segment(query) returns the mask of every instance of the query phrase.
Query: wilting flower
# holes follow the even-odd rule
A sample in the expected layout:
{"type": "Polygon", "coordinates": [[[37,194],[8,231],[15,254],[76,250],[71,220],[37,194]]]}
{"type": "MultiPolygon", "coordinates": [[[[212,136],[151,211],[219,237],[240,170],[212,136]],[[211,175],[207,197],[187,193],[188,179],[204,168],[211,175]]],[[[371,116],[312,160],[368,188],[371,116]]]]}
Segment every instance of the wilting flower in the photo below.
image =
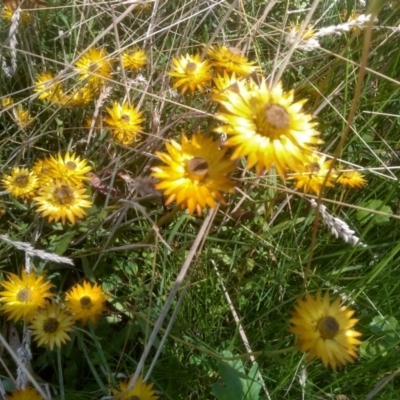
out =
{"type": "Polygon", "coordinates": [[[28,386],[27,386],[23,389],[16,390],[11,393],[11,395],[7,395],[6,398],[8,400],[43,400],[43,398],[35,389],[28,386]]]}
{"type": "Polygon", "coordinates": [[[34,197],[35,191],[39,186],[39,182],[37,176],[32,172],[25,168],[14,167],[11,171],[11,175],[4,175],[2,180],[2,184],[4,188],[8,191],[10,191],[12,196],[19,198],[30,200],[34,197]]]}
{"type": "Polygon", "coordinates": [[[198,132],[194,134],[190,142],[183,133],[180,144],[172,140],[171,143],[166,143],[168,154],[157,152],[157,156],[167,165],[152,168],[152,175],[161,180],[156,186],[156,190],[162,190],[167,197],[166,205],[175,201],[183,208],[187,208],[191,215],[195,209],[200,216],[203,208],[207,206],[215,209],[217,201],[226,204],[222,192],[231,192],[235,184],[226,176],[235,169],[234,163],[225,158],[226,149],[220,149],[218,143],[198,132]]]}
{"type": "Polygon", "coordinates": [[[38,196],[34,198],[37,206],[36,212],[41,214],[42,217],[48,217],[49,222],[61,220],[64,225],[68,219],[73,224],[75,224],[77,218],[83,218],[86,214],[85,208],[90,208],[92,205],[92,201],[86,200],[89,196],[84,194],[86,190],[85,188],[80,188],[73,185],[69,185],[59,180],[53,180],[39,190],[38,196]]]}
{"type": "Polygon", "coordinates": [[[138,70],[147,64],[147,57],[145,51],[135,47],[132,48],[126,49],[122,54],[122,62],[125,69],[128,70],[134,71],[138,70]]]}
{"type": "Polygon", "coordinates": [[[73,323],[72,317],[63,310],[59,304],[48,302],[44,308],[39,309],[33,317],[29,327],[32,331],[33,338],[39,345],[44,345],[49,346],[50,350],[53,350],[54,346],[61,348],[62,344],[65,344],[70,339],[69,332],[73,331],[72,327],[73,323]]]}
{"type": "Polygon", "coordinates": [[[289,177],[296,180],[296,189],[301,189],[302,188],[305,193],[313,192],[318,195],[323,187],[330,187],[334,186],[334,182],[337,177],[337,174],[335,170],[331,168],[331,160],[326,161],[326,155],[319,156],[318,154],[313,154],[308,157],[308,161],[304,165],[302,171],[294,174],[289,177]]]}
{"type": "Polygon", "coordinates": [[[105,107],[108,113],[110,118],[105,118],[104,120],[109,126],[116,141],[125,145],[130,145],[138,141],[141,137],[140,130],[144,127],[140,124],[145,120],[142,117],[142,112],[137,110],[135,107],[131,106],[127,103],[120,104],[115,101],[112,109],[105,107]]]}
{"type": "Polygon", "coordinates": [[[107,51],[103,48],[100,49],[96,48],[91,48],[90,50],[81,56],[79,60],[75,64],[77,68],[75,70],[80,76],[80,80],[88,79],[93,86],[97,86],[103,84],[106,78],[110,79],[112,67],[108,57],[107,51]]]}
{"type": "Polygon", "coordinates": [[[355,324],[359,320],[351,318],[354,313],[354,310],[349,310],[344,306],[340,307],[340,298],[337,298],[331,305],[330,297],[327,291],[322,299],[319,291],[316,298],[307,293],[305,300],[299,299],[294,311],[292,312],[293,317],[289,320],[294,326],[289,330],[297,336],[297,340],[296,345],[299,346],[301,351],[308,353],[307,361],[310,361],[317,357],[321,359],[326,368],[329,364],[334,369],[348,362],[354,362],[352,357],[356,357],[356,346],[362,342],[355,338],[361,336],[361,334],[351,329],[355,324]]]}
{"type": "Polygon", "coordinates": [[[193,56],[186,54],[186,56],[181,55],[179,58],[172,58],[172,71],[167,74],[174,78],[174,83],[173,87],[180,90],[183,94],[188,90],[193,94],[196,90],[196,89],[203,93],[205,89],[210,83],[212,75],[211,76],[209,61],[205,60],[201,61],[200,53],[193,56]]]}
{"type": "Polygon", "coordinates": [[[54,75],[50,72],[44,72],[36,76],[34,92],[40,93],[38,99],[46,99],[51,100],[60,96],[62,90],[58,79],[55,79],[54,75]]]}
{"type": "Polygon", "coordinates": [[[360,188],[364,186],[367,182],[367,181],[361,173],[355,170],[351,170],[353,171],[346,171],[341,173],[337,179],[337,182],[343,186],[347,187],[356,188],[360,188]]]}
{"type": "Polygon", "coordinates": [[[255,166],[258,174],[274,165],[281,177],[285,177],[286,169],[299,170],[307,159],[307,155],[313,151],[310,145],[322,143],[316,136],[320,134],[314,128],[317,123],[312,121],[313,117],[303,112],[302,107],[305,101],[293,102],[293,91],[284,93],[280,84],[272,88],[268,87],[264,79],[259,85],[252,81],[247,84],[237,84],[238,93],[231,91],[228,99],[216,99],[226,110],[215,115],[224,125],[216,129],[216,132],[225,133],[229,136],[224,146],[235,147],[231,159],[234,160],[247,155],[247,168],[255,166]]]}
{"type": "Polygon", "coordinates": [[[89,319],[94,324],[95,324],[103,311],[106,310],[104,303],[108,297],[103,291],[101,287],[97,284],[92,285],[88,282],[84,281],[82,286],[79,284],[72,288],[70,292],[66,295],[68,301],[66,305],[70,312],[70,313],[75,314],[72,320],[82,320],[82,324],[85,325],[89,319]]]}
{"type": "Polygon", "coordinates": [[[211,59],[211,66],[215,67],[220,74],[223,74],[223,70],[229,73],[234,73],[238,75],[246,76],[260,69],[256,66],[254,62],[250,62],[243,54],[239,48],[233,47],[228,48],[225,46],[219,44],[210,46],[207,52],[208,55],[211,59]]]}
{"type": "Polygon", "coordinates": [[[14,119],[17,125],[21,128],[26,128],[33,124],[35,120],[31,115],[28,110],[26,110],[21,107],[16,107],[18,108],[13,108],[13,113],[14,119]]]}
{"type": "Polygon", "coordinates": [[[6,289],[0,292],[0,302],[4,303],[0,308],[4,313],[8,314],[7,319],[16,321],[23,318],[29,321],[38,308],[45,306],[46,302],[46,298],[54,296],[51,292],[51,287],[53,286],[50,281],[45,280],[44,276],[41,275],[37,276],[32,272],[28,274],[23,270],[21,274],[21,278],[12,273],[8,273],[8,281],[2,281],[1,285],[6,289]]]}
{"type": "Polygon", "coordinates": [[[116,396],[121,400],[130,400],[134,399],[147,400],[156,400],[160,397],[155,395],[155,391],[152,383],[148,384],[142,381],[142,377],[138,377],[134,387],[121,396],[120,396],[129,386],[129,382],[125,381],[119,382],[119,390],[111,388],[112,393],[116,396]]]}

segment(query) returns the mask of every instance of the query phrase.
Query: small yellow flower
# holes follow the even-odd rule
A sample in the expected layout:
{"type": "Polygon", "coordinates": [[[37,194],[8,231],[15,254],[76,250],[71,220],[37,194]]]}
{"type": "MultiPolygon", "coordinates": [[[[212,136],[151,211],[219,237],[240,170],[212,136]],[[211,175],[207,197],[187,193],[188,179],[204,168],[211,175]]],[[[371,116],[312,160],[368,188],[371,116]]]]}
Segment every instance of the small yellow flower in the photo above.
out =
{"type": "Polygon", "coordinates": [[[138,48],[139,47],[134,47],[132,48],[126,49],[122,54],[122,61],[123,65],[126,70],[134,71],[138,70],[147,64],[147,57],[145,51],[138,48]]]}
{"type": "Polygon", "coordinates": [[[32,331],[33,338],[39,345],[44,345],[49,346],[50,350],[53,350],[54,346],[61,348],[62,344],[71,339],[68,333],[73,331],[72,325],[73,325],[72,317],[68,315],[65,311],[61,309],[61,305],[52,302],[46,304],[45,308],[41,308],[33,317],[29,327],[32,331]]]}
{"type": "Polygon", "coordinates": [[[289,320],[293,326],[289,331],[297,335],[297,340],[296,344],[302,352],[308,352],[307,362],[317,357],[321,359],[325,367],[329,365],[335,370],[338,366],[343,365],[347,362],[354,362],[353,357],[357,357],[356,352],[356,346],[362,342],[355,338],[361,336],[361,334],[351,329],[355,324],[359,320],[351,318],[354,313],[354,310],[349,310],[344,306],[340,307],[340,298],[337,298],[331,305],[330,297],[327,291],[322,299],[319,291],[316,298],[307,293],[305,300],[298,299],[298,304],[292,312],[293,317],[289,320]]]}
{"type": "MultiPolygon", "coordinates": [[[[313,25],[309,24],[304,30],[301,35],[301,39],[305,41],[310,39],[315,36],[316,31],[317,30],[313,29],[313,25]]],[[[295,24],[290,26],[290,30],[291,36],[296,37],[297,37],[302,28],[302,24],[295,24]]]]}
{"type": "Polygon", "coordinates": [[[11,174],[3,176],[2,184],[5,189],[11,192],[11,195],[17,198],[20,198],[30,200],[34,197],[35,191],[39,186],[39,182],[37,176],[32,172],[25,168],[20,168],[16,167],[11,170],[11,174]]]}
{"type": "Polygon", "coordinates": [[[96,87],[105,83],[106,78],[111,79],[111,73],[112,67],[108,57],[107,51],[103,48],[100,49],[96,48],[91,48],[90,50],[81,56],[79,60],[75,64],[77,68],[75,70],[80,76],[80,80],[88,79],[91,84],[96,87]]]}
{"type": "Polygon", "coordinates": [[[135,107],[131,106],[127,103],[120,104],[115,101],[112,109],[105,107],[108,113],[110,118],[105,118],[104,120],[110,128],[114,137],[114,140],[125,145],[131,145],[139,140],[141,136],[140,131],[144,127],[140,124],[145,120],[142,117],[142,112],[137,110],[135,107]]]}
{"type": "Polygon", "coordinates": [[[367,182],[367,181],[361,173],[357,171],[353,170],[351,171],[346,171],[341,173],[337,179],[337,182],[343,186],[347,187],[356,188],[360,188],[364,186],[367,182]]]}
{"type": "Polygon", "coordinates": [[[7,400],[43,400],[43,398],[35,389],[28,386],[27,385],[24,389],[16,390],[9,395],[5,396],[7,400]]]}
{"type": "MultiPolygon", "coordinates": [[[[2,10],[2,18],[11,22],[11,20],[15,10],[8,6],[4,6],[2,10]]],[[[27,23],[31,22],[33,18],[32,14],[27,11],[23,11],[23,9],[20,13],[20,18],[22,23],[27,23]]]]}
{"type": "Polygon", "coordinates": [[[215,102],[225,101],[229,101],[231,91],[232,92],[239,93],[239,85],[246,85],[246,83],[242,78],[238,78],[235,73],[228,74],[225,70],[223,76],[219,75],[213,79],[214,86],[212,90],[213,95],[211,96],[211,100],[215,102]]]}
{"type": "Polygon", "coordinates": [[[2,281],[1,285],[6,289],[0,292],[0,302],[4,303],[0,308],[4,312],[8,315],[7,320],[13,319],[15,321],[23,318],[29,321],[38,308],[45,306],[46,302],[46,298],[54,296],[54,294],[50,292],[52,285],[50,281],[46,281],[42,275],[37,276],[32,272],[28,274],[23,270],[20,278],[16,275],[12,273],[8,274],[8,281],[2,281]]]}
{"type": "Polygon", "coordinates": [[[14,104],[14,100],[11,97],[7,96],[1,98],[1,107],[3,108],[7,108],[13,105],[14,104]]]}
{"type": "Polygon", "coordinates": [[[50,163],[50,158],[46,157],[47,158],[36,160],[32,168],[33,173],[37,176],[40,187],[41,186],[46,184],[53,180],[52,171],[52,167],[50,163]]]}
{"type": "Polygon", "coordinates": [[[209,47],[207,53],[211,60],[211,66],[216,68],[218,73],[223,74],[223,70],[229,73],[234,73],[242,76],[246,76],[254,72],[260,70],[258,66],[254,65],[255,63],[248,60],[239,49],[235,47],[231,47],[227,48],[226,46],[216,44],[209,47]]]}
{"type": "Polygon", "coordinates": [[[153,388],[153,384],[148,384],[142,381],[142,377],[139,377],[136,382],[133,388],[126,393],[121,396],[120,397],[121,393],[125,391],[129,386],[129,382],[125,381],[119,382],[119,390],[111,388],[112,393],[116,396],[121,400],[131,400],[135,399],[142,400],[156,400],[160,397],[155,394],[155,390],[153,388]]]}
{"type": "Polygon", "coordinates": [[[76,88],[69,92],[65,93],[61,90],[56,93],[51,100],[53,105],[67,107],[65,108],[74,107],[85,106],[93,103],[95,94],[97,93],[97,89],[93,85],[89,84],[82,87],[76,88]]]}
{"type": "Polygon", "coordinates": [[[50,168],[46,173],[54,179],[58,179],[69,185],[75,185],[79,187],[83,186],[83,182],[90,179],[85,175],[93,169],[89,166],[87,166],[87,161],[84,159],[81,160],[75,153],[70,154],[68,150],[64,157],[59,152],[57,158],[50,156],[46,165],[50,168]]]}
{"type": "Polygon", "coordinates": [[[251,169],[254,165],[258,174],[274,165],[280,176],[284,179],[287,169],[298,170],[307,160],[307,155],[313,151],[311,145],[321,143],[316,136],[320,134],[314,129],[316,123],[312,121],[313,117],[303,112],[302,107],[305,101],[293,102],[294,96],[293,90],[285,93],[280,84],[270,89],[264,79],[259,85],[251,80],[246,84],[237,83],[238,92],[229,91],[229,99],[216,99],[223,106],[225,111],[216,114],[216,118],[225,124],[215,130],[216,132],[228,134],[228,139],[223,145],[235,148],[230,159],[234,160],[247,155],[247,167],[251,169]]]}
{"type": "Polygon", "coordinates": [[[63,225],[65,224],[67,220],[74,224],[75,224],[77,218],[82,218],[86,216],[86,211],[83,209],[92,207],[92,201],[86,200],[89,196],[84,194],[86,190],[85,188],[78,188],[72,185],[69,185],[59,180],[54,180],[41,188],[37,197],[33,198],[37,206],[36,212],[41,214],[42,217],[48,217],[49,222],[61,220],[63,225]]]}
{"type": "Polygon", "coordinates": [[[34,92],[40,93],[38,99],[46,99],[50,100],[59,98],[62,91],[59,80],[55,79],[54,75],[50,72],[43,72],[36,76],[34,92]]]}
{"type": "Polygon", "coordinates": [[[35,120],[29,112],[29,111],[22,108],[23,107],[19,107],[17,108],[13,108],[13,113],[14,119],[17,125],[21,128],[26,128],[33,124],[35,120]]]}
{"type": "Polygon", "coordinates": [[[68,301],[66,305],[70,312],[70,313],[75,314],[72,320],[82,320],[82,324],[85,325],[89,319],[94,325],[102,313],[102,312],[106,310],[104,303],[109,297],[103,291],[101,287],[97,284],[92,285],[84,280],[83,285],[77,285],[71,289],[71,290],[66,296],[68,301]]]}
{"type": "Polygon", "coordinates": [[[218,143],[198,132],[194,134],[190,142],[183,133],[180,144],[172,140],[171,143],[166,143],[168,154],[157,152],[157,156],[167,165],[152,168],[152,176],[161,180],[156,186],[156,190],[163,190],[165,195],[168,196],[166,203],[167,205],[175,201],[183,208],[187,208],[190,214],[196,210],[199,215],[206,206],[215,208],[217,201],[226,204],[222,192],[231,192],[235,184],[226,176],[236,168],[231,161],[225,158],[226,149],[220,149],[218,143]]]}
{"type": "Polygon", "coordinates": [[[181,55],[180,58],[172,58],[172,71],[167,74],[175,79],[173,87],[180,90],[183,94],[188,90],[193,94],[197,88],[202,94],[207,86],[208,87],[212,77],[208,60],[201,61],[201,55],[197,54],[193,56],[186,54],[186,56],[181,55]]]}
{"type": "Polygon", "coordinates": [[[300,172],[294,174],[289,177],[296,180],[296,189],[302,188],[305,193],[313,192],[319,196],[322,187],[330,187],[334,186],[334,182],[337,177],[337,175],[334,169],[330,170],[331,160],[325,161],[327,156],[323,155],[321,156],[314,154],[309,157],[307,163],[304,164],[304,169],[300,172]]]}

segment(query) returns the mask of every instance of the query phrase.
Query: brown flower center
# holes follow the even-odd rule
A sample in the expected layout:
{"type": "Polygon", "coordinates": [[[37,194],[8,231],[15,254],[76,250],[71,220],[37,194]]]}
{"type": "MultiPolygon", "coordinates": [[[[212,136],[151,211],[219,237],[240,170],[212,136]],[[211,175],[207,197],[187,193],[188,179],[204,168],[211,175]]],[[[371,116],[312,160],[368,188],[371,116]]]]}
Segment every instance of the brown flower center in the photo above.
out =
{"type": "Polygon", "coordinates": [[[59,326],[59,323],[56,318],[48,318],[43,324],[43,328],[44,332],[48,333],[52,333],[56,332],[59,326]]]}
{"type": "Polygon", "coordinates": [[[54,194],[54,196],[57,202],[62,205],[66,205],[71,204],[74,199],[74,194],[72,189],[67,185],[61,185],[61,187],[55,189],[54,194]]]}
{"type": "Polygon", "coordinates": [[[272,128],[279,129],[283,129],[288,128],[290,123],[290,119],[288,114],[286,110],[282,106],[275,104],[265,106],[265,117],[267,121],[272,128]]]}
{"type": "Polygon", "coordinates": [[[236,47],[229,47],[228,50],[233,56],[237,56],[242,55],[242,54],[241,50],[236,47]]]}
{"type": "Polygon", "coordinates": [[[16,296],[17,300],[20,302],[27,302],[32,300],[32,292],[30,289],[26,288],[19,290],[16,296]]]}
{"type": "Polygon", "coordinates": [[[336,336],[339,331],[340,326],[338,322],[334,317],[330,316],[327,316],[320,319],[317,324],[317,328],[320,334],[323,339],[332,339],[336,336]]]}
{"type": "Polygon", "coordinates": [[[99,66],[97,62],[92,62],[89,66],[88,68],[90,72],[96,72],[99,68],[99,66]]]}
{"type": "Polygon", "coordinates": [[[19,174],[15,179],[15,183],[17,186],[22,188],[28,185],[29,181],[29,177],[27,175],[23,174],[19,174]]]}
{"type": "Polygon", "coordinates": [[[320,164],[317,162],[311,162],[309,166],[310,172],[318,174],[320,172],[321,168],[320,164]]]}
{"type": "Polygon", "coordinates": [[[197,69],[197,64],[193,62],[189,62],[186,66],[186,72],[190,73],[194,73],[197,69]]]}
{"type": "Polygon", "coordinates": [[[130,121],[130,116],[127,114],[123,114],[120,119],[125,123],[129,123],[130,121]]]}
{"type": "Polygon", "coordinates": [[[92,306],[92,302],[90,296],[84,295],[86,296],[81,297],[80,299],[80,303],[83,309],[84,308],[90,308],[92,306]]]}
{"type": "Polygon", "coordinates": [[[195,157],[187,161],[187,171],[189,175],[192,179],[198,180],[202,180],[207,176],[209,167],[207,161],[200,157],[195,157]]]}
{"type": "Polygon", "coordinates": [[[67,168],[71,170],[75,170],[77,168],[77,164],[76,163],[72,161],[69,161],[65,164],[67,168]]]}

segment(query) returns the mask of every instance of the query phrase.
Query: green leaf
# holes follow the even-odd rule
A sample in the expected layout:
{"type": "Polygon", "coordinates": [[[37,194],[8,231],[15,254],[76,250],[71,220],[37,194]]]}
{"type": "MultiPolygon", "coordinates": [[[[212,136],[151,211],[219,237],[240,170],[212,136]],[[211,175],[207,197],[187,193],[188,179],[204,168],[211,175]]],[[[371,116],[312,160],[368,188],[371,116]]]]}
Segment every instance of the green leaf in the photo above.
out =
{"type": "Polygon", "coordinates": [[[386,333],[393,333],[395,332],[398,325],[398,324],[397,320],[393,317],[375,316],[370,324],[370,328],[372,332],[377,334],[386,333]]]}
{"type": "MultiPolygon", "coordinates": [[[[366,210],[358,210],[356,216],[357,220],[362,223],[365,224],[372,219],[374,224],[380,224],[388,222],[390,220],[388,216],[373,213],[366,210]]],[[[370,200],[372,201],[360,203],[360,206],[369,209],[379,211],[391,215],[392,211],[390,207],[382,204],[384,203],[380,200],[370,200]]]]}

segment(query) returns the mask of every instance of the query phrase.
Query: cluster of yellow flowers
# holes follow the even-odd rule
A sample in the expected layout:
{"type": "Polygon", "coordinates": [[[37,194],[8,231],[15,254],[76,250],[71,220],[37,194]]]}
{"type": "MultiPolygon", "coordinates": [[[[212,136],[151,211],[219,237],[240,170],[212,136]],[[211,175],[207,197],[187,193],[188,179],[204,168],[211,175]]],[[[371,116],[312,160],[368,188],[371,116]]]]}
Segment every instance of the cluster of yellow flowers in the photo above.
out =
{"type": "Polygon", "coordinates": [[[40,214],[44,217],[48,217],[49,222],[61,220],[62,224],[65,224],[67,220],[75,225],[76,218],[83,218],[86,214],[85,208],[90,208],[92,204],[85,192],[86,192],[85,181],[89,179],[86,175],[91,169],[86,160],[82,160],[73,153],[67,152],[64,157],[59,153],[57,159],[51,156],[47,158],[37,160],[34,165],[31,171],[26,168],[22,168],[16,167],[12,169],[9,175],[4,175],[1,182],[4,188],[10,192],[12,196],[34,202],[36,207],[36,212],[40,214]]]}
{"type": "Polygon", "coordinates": [[[66,302],[58,303],[53,300],[54,294],[51,290],[53,284],[42,275],[37,275],[33,272],[29,273],[23,270],[20,277],[12,273],[8,273],[8,281],[4,280],[0,282],[4,289],[0,293],[1,311],[7,315],[7,319],[17,321],[22,319],[28,324],[38,345],[47,345],[52,351],[55,346],[60,347],[70,339],[69,333],[73,330],[72,326],[76,320],[80,320],[84,326],[88,320],[95,324],[105,308],[104,303],[109,297],[103,291],[99,285],[84,281],[82,285],[78,284],[71,289],[66,295],[66,302]]]}

